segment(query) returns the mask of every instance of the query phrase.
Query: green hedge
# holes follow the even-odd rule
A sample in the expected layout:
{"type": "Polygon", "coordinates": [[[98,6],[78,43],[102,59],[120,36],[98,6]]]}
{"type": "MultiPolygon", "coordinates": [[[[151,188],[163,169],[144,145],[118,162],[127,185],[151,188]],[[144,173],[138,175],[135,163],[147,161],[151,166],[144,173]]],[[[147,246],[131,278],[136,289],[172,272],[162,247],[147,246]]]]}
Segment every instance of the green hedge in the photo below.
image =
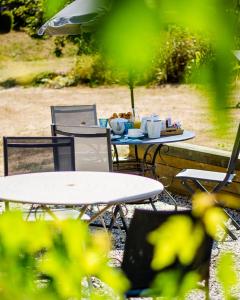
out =
{"type": "Polygon", "coordinates": [[[10,11],[5,11],[1,13],[0,14],[0,31],[1,35],[3,33],[9,33],[12,29],[14,20],[13,15],[10,11]]]}

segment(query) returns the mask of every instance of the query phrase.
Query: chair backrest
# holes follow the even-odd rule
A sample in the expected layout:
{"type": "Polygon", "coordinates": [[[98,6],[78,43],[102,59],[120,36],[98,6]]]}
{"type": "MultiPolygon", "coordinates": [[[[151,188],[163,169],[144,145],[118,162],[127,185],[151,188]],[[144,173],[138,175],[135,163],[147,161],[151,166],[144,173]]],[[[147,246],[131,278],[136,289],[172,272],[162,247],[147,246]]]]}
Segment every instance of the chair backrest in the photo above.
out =
{"type": "Polygon", "coordinates": [[[4,166],[4,176],[19,174],[39,172],[58,171],[75,171],[74,150],[74,139],[71,137],[3,137],[4,166]]]}
{"type": "Polygon", "coordinates": [[[110,130],[106,128],[100,128],[95,126],[91,127],[85,126],[72,126],[52,125],[52,131],[53,135],[58,136],[73,136],[75,145],[75,166],[77,171],[106,171],[104,172],[112,171],[112,162],[111,145],[111,141],[110,130]]]}
{"type": "Polygon", "coordinates": [[[97,125],[97,119],[96,106],[95,104],[93,105],[84,105],[62,106],[51,106],[51,108],[52,124],[71,125],[78,126],[85,125],[89,126],[93,125],[97,125]]]}
{"type": "Polygon", "coordinates": [[[228,165],[227,174],[229,174],[229,175],[234,173],[236,165],[240,152],[240,122],[239,124],[238,129],[234,144],[232,152],[228,165]]]}
{"type": "MultiPolygon", "coordinates": [[[[186,215],[192,218],[191,211],[153,211],[136,209],[129,227],[126,240],[122,265],[121,267],[131,284],[131,289],[134,290],[149,288],[156,274],[156,272],[151,269],[151,262],[153,258],[153,246],[147,240],[148,234],[156,229],[169,219],[172,215],[186,215]]],[[[170,270],[172,268],[185,272],[185,273],[191,269],[198,270],[204,279],[207,279],[209,275],[209,268],[212,245],[213,241],[207,234],[202,243],[197,251],[196,257],[190,266],[186,267],[181,264],[177,260],[170,266],[162,271],[170,270]]],[[[172,234],[174,240],[174,231],[172,234]]]]}

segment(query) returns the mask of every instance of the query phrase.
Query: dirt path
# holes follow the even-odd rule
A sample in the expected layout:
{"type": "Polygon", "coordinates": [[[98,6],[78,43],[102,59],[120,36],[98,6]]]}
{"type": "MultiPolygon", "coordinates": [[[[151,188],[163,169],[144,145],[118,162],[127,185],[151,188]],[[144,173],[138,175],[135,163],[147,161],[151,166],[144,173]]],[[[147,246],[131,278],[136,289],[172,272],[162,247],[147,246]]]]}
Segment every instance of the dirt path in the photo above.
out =
{"type": "MultiPolygon", "coordinates": [[[[0,114],[1,118],[0,135],[14,136],[19,135],[31,136],[50,135],[50,127],[51,119],[49,106],[54,105],[89,104],[96,103],[97,107],[98,117],[108,117],[114,112],[126,112],[130,110],[130,99],[128,87],[93,88],[83,87],[74,87],[56,90],[52,89],[34,88],[14,88],[6,90],[0,90],[0,114]]],[[[211,120],[207,102],[195,89],[188,86],[180,85],[182,86],[167,86],[159,88],[149,88],[140,87],[135,89],[135,105],[140,115],[144,115],[153,113],[157,113],[163,118],[171,116],[173,120],[179,120],[185,129],[196,131],[196,138],[188,142],[200,145],[228,150],[232,145],[237,123],[240,119],[240,110],[232,110],[233,119],[230,132],[225,135],[216,136],[211,120]]],[[[0,172],[2,172],[2,154],[0,157],[0,172]]]]}

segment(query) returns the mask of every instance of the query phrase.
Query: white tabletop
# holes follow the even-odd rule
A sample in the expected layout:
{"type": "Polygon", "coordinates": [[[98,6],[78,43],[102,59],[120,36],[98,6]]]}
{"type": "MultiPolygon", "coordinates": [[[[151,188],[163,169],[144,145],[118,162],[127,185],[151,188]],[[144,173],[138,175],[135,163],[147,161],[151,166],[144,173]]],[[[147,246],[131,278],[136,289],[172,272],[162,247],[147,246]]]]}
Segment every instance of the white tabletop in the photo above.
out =
{"type": "Polygon", "coordinates": [[[154,196],[162,192],[164,186],[159,182],[152,179],[140,176],[109,172],[79,172],[58,172],[36,173],[0,177],[0,200],[24,203],[32,203],[46,205],[56,204],[61,205],[75,205],[98,204],[104,204],[125,203],[139,200],[143,200],[154,196]]]}

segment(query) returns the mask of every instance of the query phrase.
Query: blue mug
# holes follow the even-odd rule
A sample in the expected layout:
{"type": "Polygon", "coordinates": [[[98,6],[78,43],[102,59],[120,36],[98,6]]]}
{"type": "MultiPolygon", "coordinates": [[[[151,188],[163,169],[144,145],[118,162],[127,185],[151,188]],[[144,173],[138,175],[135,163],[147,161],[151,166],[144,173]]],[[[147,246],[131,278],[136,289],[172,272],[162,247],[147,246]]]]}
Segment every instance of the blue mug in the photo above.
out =
{"type": "Polygon", "coordinates": [[[106,118],[100,118],[99,121],[99,126],[102,128],[106,128],[108,123],[108,119],[106,118]]]}
{"type": "Polygon", "coordinates": [[[128,134],[128,129],[132,129],[134,127],[134,123],[131,121],[126,122],[124,123],[125,129],[124,133],[127,134],[128,134]]]}

